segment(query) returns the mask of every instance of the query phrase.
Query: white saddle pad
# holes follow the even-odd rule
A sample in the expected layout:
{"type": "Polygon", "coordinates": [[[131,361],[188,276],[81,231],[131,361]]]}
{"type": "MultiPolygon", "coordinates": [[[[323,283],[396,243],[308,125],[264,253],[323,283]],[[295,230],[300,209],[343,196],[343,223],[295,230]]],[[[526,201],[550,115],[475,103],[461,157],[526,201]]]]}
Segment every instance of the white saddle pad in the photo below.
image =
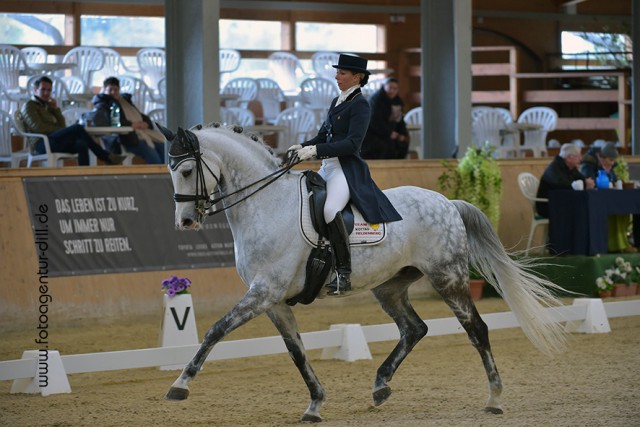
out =
{"type": "MultiPolygon", "coordinates": [[[[366,222],[357,208],[352,204],[350,205],[354,215],[354,228],[349,238],[350,245],[355,246],[374,245],[383,241],[386,237],[386,224],[370,224],[366,222]]],[[[301,175],[299,182],[299,215],[300,219],[299,223],[302,236],[308,244],[315,247],[317,244],[319,237],[313,226],[309,209],[309,202],[305,176],[301,175]]]]}

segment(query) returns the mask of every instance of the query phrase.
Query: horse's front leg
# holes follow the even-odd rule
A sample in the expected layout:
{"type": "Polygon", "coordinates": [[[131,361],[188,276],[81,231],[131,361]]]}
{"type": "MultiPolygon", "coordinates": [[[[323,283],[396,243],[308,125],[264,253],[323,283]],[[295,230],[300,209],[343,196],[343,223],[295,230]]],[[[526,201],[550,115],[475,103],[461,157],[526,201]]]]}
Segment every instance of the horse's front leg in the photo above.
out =
{"type": "Polygon", "coordinates": [[[265,311],[275,304],[274,297],[266,285],[256,285],[254,284],[238,303],[224,316],[213,325],[207,332],[204,337],[200,347],[191,361],[186,365],[181,374],[168,391],[164,397],[169,400],[183,400],[187,398],[189,394],[188,382],[194,378],[202,366],[213,347],[217,343],[232,331],[265,311]]]}
{"type": "Polygon", "coordinates": [[[296,320],[290,307],[283,303],[280,303],[266,312],[282,336],[291,358],[301,374],[310,392],[311,401],[301,420],[304,422],[321,422],[320,409],[326,398],[325,392],[307,358],[301,338],[299,334],[296,320]]]}

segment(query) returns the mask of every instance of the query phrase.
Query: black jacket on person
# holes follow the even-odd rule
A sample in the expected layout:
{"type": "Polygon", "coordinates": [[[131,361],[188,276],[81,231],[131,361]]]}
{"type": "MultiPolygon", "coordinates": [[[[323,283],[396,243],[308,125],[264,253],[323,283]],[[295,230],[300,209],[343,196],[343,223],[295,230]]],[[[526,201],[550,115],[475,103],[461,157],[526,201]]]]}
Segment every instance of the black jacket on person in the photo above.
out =
{"type": "MultiPolygon", "coordinates": [[[[600,148],[592,147],[583,157],[580,166],[580,172],[587,178],[591,178],[595,181],[597,177],[600,170],[604,170],[596,154],[600,152],[600,148]]],[[[617,177],[614,172],[616,164],[615,161],[611,169],[607,174],[609,181],[614,183],[617,181],[617,177]]]]}
{"type": "MultiPolygon", "coordinates": [[[[132,122],[128,120],[120,103],[114,98],[106,94],[100,93],[95,95],[92,101],[95,109],[103,109],[110,113],[111,106],[114,104],[120,108],[120,124],[123,126],[130,126],[132,122]]],[[[141,142],[135,132],[132,132],[127,134],[119,136],[119,140],[125,147],[130,146],[134,146],[140,143],[146,143],[143,141],[141,142]]],[[[120,94],[120,96],[135,108],[137,108],[132,101],[132,95],[127,93],[120,94]]],[[[147,123],[151,130],[153,127],[153,123],[149,117],[138,110],[142,117],[143,121],[147,123]]]]}
{"type": "Polygon", "coordinates": [[[371,95],[369,102],[371,109],[371,115],[369,124],[365,138],[362,145],[361,154],[364,159],[402,159],[406,157],[408,150],[409,142],[406,124],[402,118],[397,122],[391,120],[392,110],[395,105],[402,111],[404,104],[401,98],[397,96],[392,99],[387,95],[384,86],[371,95]],[[393,131],[398,132],[406,137],[405,141],[392,140],[390,136],[393,131]]]}
{"type": "MultiPolygon", "coordinates": [[[[576,169],[569,169],[566,164],[564,159],[557,155],[545,170],[541,178],[536,197],[548,199],[550,191],[560,189],[572,189],[572,182],[576,180],[582,180],[584,183],[585,177],[576,169]]],[[[548,203],[544,202],[536,202],[536,209],[539,215],[548,219],[548,203]]]]}

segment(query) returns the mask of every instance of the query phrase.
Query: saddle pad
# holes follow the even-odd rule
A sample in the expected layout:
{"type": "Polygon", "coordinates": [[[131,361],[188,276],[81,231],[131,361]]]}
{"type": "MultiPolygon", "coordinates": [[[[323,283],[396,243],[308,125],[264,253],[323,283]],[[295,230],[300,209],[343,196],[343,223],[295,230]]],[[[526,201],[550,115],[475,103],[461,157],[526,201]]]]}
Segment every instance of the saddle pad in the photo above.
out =
{"type": "MultiPolygon", "coordinates": [[[[356,246],[375,245],[383,241],[386,237],[386,224],[370,224],[366,222],[357,208],[352,203],[351,207],[354,215],[354,229],[349,238],[350,246],[356,246]]],[[[309,206],[308,193],[304,175],[300,175],[299,186],[299,222],[301,234],[306,242],[313,247],[317,246],[319,236],[313,226],[309,210],[309,206]]]]}

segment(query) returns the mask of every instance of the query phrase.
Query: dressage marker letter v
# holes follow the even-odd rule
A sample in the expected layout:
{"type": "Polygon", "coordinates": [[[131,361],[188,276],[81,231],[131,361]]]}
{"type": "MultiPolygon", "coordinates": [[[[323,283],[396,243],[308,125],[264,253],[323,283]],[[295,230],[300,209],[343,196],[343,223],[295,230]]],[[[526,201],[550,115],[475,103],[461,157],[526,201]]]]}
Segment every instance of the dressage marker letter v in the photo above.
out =
{"type": "Polygon", "coordinates": [[[170,310],[177,327],[180,331],[184,330],[188,316],[191,307],[187,306],[181,323],[178,317],[175,307],[170,307],[170,310]]]}

